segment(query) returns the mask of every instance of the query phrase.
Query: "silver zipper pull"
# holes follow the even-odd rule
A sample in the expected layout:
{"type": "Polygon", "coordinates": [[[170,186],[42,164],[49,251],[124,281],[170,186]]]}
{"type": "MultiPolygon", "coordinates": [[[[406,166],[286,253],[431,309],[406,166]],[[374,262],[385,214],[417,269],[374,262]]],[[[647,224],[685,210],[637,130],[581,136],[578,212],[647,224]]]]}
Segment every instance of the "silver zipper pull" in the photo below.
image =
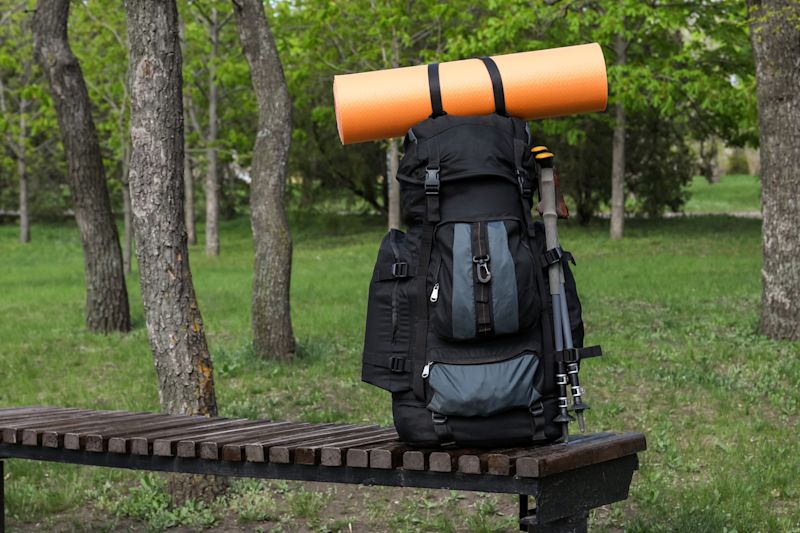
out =
{"type": "Polygon", "coordinates": [[[422,378],[424,379],[428,378],[430,373],[430,369],[434,362],[430,361],[428,362],[427,362],[422,371],[422,378]]]}
{"type": "Polygon", "coordinates": [[[433,287],[430,297],[430,302],[433,303],[438,302],[439,284],[437,281],[433,287]]]}

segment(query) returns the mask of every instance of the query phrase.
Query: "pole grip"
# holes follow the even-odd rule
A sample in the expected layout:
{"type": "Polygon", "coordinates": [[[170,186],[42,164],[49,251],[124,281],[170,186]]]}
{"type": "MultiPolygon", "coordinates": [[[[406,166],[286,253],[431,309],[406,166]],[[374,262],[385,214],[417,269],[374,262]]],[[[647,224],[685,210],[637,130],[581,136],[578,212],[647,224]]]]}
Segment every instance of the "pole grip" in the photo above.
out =
{"type": "MultiPolygon", "coordinates": [[[[556,209],[556,201],[554,171],[551,165],[541,166],[540,173],[540,189],[542,216],[545,228],[546,245],[547,249],[552,249],[557,247],[559,243],[557,227],[557,223],[558,217],[556,209]]],[[[560,294],[561,280],[560,263],[556,263],[548,266],[548,276],[551,295],[555,295],[560,294]]]]}

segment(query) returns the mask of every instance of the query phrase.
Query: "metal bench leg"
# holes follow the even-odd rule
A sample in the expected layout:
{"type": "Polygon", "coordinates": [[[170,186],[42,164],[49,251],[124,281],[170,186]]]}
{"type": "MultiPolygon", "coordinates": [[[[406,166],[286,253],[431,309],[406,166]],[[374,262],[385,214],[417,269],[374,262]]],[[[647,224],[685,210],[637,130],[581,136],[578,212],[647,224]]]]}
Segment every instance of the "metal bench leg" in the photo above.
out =
{"type": "Polygon", "coordinates": [[[4,487],[4,462],[0,459],[0,533],[5,533],[5,510],[4,487]]]}
{"type": "Polygon", "coordinates": [[[519,494],[519,529],[524,532],[527,531],[527,527],[523,521],[529,514],[528,501],[528,495],[524,494],[519,494]]]}
{"type": "Polygon", "coordinates": [[[538,524],[534,513],[529,515],[527,519],[521,520],[521,529],[530,533],[588,533],[588,511],[577,515],[542,524],[538,524]]]}

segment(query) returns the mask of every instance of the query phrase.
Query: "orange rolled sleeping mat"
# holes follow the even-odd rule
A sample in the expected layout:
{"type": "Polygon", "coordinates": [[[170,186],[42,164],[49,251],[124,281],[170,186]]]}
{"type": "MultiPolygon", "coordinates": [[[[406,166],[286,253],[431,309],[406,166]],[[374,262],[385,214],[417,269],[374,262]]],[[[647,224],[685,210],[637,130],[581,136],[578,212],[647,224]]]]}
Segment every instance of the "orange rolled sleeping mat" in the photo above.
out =
{"type": "MultiPolygon", "coordinates": [[[[499,72],[507,114],[528,120],[605,110],[607,103],[607,80],[604,56],[598,43],[496,56],[491,57],[499,72]]],[[[432,114],[433,108],[428,64],[408,67],[335,76],[333,88],[338,131],[344,145],[405,135],[409,128],[432,114]]],[[[456,115],[481,115],[495,112],[496,83],[494,87],[486,60],[469,59],[438,64],[438,74],[442,108],[446,113],[456,115]]]]}

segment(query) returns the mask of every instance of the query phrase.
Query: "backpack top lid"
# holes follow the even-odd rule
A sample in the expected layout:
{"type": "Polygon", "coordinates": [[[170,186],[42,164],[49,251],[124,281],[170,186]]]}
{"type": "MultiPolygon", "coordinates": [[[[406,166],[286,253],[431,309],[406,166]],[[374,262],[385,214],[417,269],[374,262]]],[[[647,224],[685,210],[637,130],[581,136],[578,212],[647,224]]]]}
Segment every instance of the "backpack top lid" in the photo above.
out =
{"type": "Polygon", "coordinates": [[[519,168],[531,169],[532,159],[529,151],[530,135],[526,122],[517,118],[491,114],[480,116],[467,116],[447,115],[427,119],[411,128],[404,140],[404,154],[398,169],[397,180],[418,184],[424,180],[426,170],[432,163],[439,168],[440,178],[443,182],[477,176],[496,176],[509,178],[516,183],[516,173],[519,168]]]}

